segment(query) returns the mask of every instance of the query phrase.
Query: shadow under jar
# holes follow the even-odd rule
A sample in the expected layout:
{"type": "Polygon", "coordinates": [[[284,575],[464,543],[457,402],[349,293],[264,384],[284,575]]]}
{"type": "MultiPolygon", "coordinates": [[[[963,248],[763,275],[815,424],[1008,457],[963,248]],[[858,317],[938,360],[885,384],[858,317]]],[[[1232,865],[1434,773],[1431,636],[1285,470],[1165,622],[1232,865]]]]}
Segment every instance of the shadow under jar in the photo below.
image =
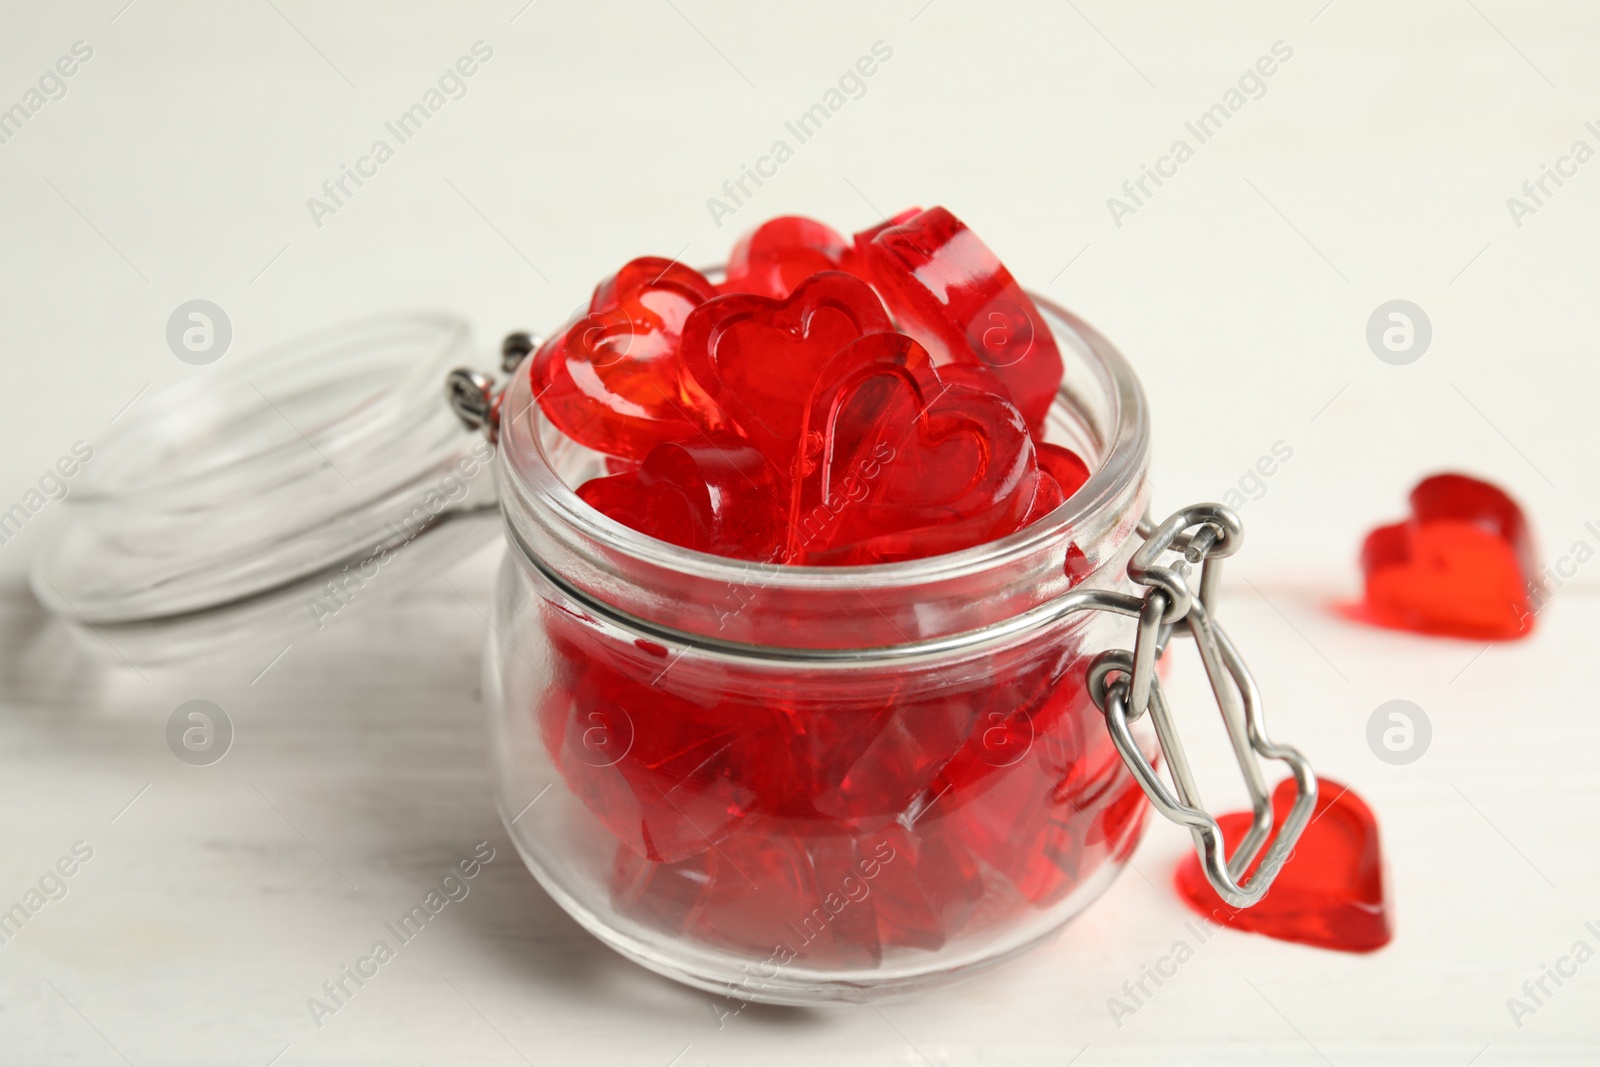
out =
{"type": "MultiPolygon", "coordinates": [[[[821,568],[760,564],[697,553],[634,532],[587,507],[570,488],[603,472],[603,458],[563,437],[543,419],[524,372],[516,375],[501,403],[499,478],[511,549],[501,569],[487,669],[498,809],[527,866],[559,903],[601,940],[642,965],[683,982],[746,1000],[797,1004],[917,991],[955,982],[1047,939],[1108,886],[1138,842],[1148,808],[1084,683],[1092,658],[1131,641],[1133,621],[1107,612],[1078,612],[1039,627],[1028,616],[1071,589],[1131,590],[1126,567],[1147,498],[1148,413],[1133,371],[1107,341],[1069,313],[1042,303],[1067,367],[1047,435],[1084,456],[1094,473],[1057,511],[1010,537],[956,553],[882,566],[821,568]]],[[[1147,718],[1135,724],[1139,747],[1156,758],[1147,718]]]]}

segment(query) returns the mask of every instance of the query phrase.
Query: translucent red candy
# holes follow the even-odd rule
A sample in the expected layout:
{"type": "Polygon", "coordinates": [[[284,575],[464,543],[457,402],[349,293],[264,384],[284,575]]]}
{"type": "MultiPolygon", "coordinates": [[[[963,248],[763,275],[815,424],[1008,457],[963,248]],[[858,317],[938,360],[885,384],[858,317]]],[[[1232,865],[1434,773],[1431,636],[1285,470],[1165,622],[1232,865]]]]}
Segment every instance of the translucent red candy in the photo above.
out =
{"type": "Polygon", "coordinates": [[[853,237],[850,247],[842,254],[839,268],[871,281],[871,272],[867,257],[867,249],[873,239],[884,230],[900,225],[916,217],[923,210],[919,207],[911,207],[865,230],[857,232],[853,237]]]}
{"type": "Polygon", "coordinates": [[[796,462],[795,523],[790,561],[809,564],[890,562],[964,548],[1013,532],[1027,515],[1038,484],[1032,442],[1015,409],[997,393],[944,381],[919,344],[902,334],[870,334],[840,350],[813,393],[804,416],[805,449],[796,462]]]}
{"type": "Polygon", "coordinates": [[[1064,365],[1043,316],[1002,263],[961,221],[944,208],[934,207],[876,233],[861,251],[870,275],[904,330],[928,348],[937,363],[978,361],[989,368],[1004,385],[1032,431],[1042,437],[1043,423],[1060,383],[1064,365]]]}
{"type": "Polygon", "coordinates": [[[567,436],[599,452],[641,460],[656,443],[690,439],[723,423],[721,414],[684,371],[677,350],[684,321],[691,311],[717,294],[715,286],[695,270],[657,256],[635,259],[595,289],[587,314],[544,343],[530,362],[533,392],[546,416],[567,436]]]}
{"type": "Polygon", "coordinates": [[[774,674],[766,686],[724,686],[712,697],[674,670],[661,685],[663,659],[590,629],[583,620],[549,609],[555,678],[538,711],[544,743],[568,788],[596,818],[599,831],[615,841],[607,871],[611,903],[619,913],[649,930],[810,968],[872,968],[894,951],[931,951],[997,924],[1015,924],[1059,902],[1133,847],[1146,807],[1084,687],[1084,655],[1070,645],[996,662],[962,680],[933,678],[866,692],[834,686],[823,675],[774,674]]]}
{"type": "Polygon", "coordinates": [[[817,386],[822,370],[843,347],[867,333],[889,332],[893,328],[879,298],[868,285],[846,273],[829,271],[813,275],[783,300],[741,293],[724,295],[695,308],[684,322],[681,352],[683,366],[761,452],[778,468],[787,469],[795,454],[808,399],[817,386]]]}
{"type": "MultiPolygon", "coordinates": [[[[1145,807],[1084,688],[1084,654],[1072,641],[965,665],[959,678],[913,671],[866,687],[830,673],[771,668],[733,678],[736,667],[677,662],[651,641],[620,641],[590,621],[546,605],[553,677],[535,713],[552,763],[606,845],[611,904],[621,915],[653,931],[812,968],[869,969],[895,953],[934,950],[991,925],[1026,923],[1132,848],[1145,807]]],[[[1043,320],[995,257],[946,211],[911,209],[848,241],[823,224],[794,216],[769,221],[738,241],[720,293],[697,273],[660,259],[636,260],[596,292],[589,314],[535,354],[532,383],[544,412],[559,430],[604,455],[607,474],[579,486],[578,496],[614,521],[686,549],[766,563],[815,566],[890,563],[961,550],[1005,537],[1058,509],[1090,476],[1082,459],[1041,437],[1045,413],[1056,394],[1062,364],[1043,320]]],[[[1069,545],[1062,567],[1077,582],[1093,569],[1081,550],[1069,545]]]]}
{"type": "Polygon", "coordinates": [[[1075,453],[1064,447],[1047,442],[1037,445],[1037,461],[1040,469],[1050,473],[1065,496],[1070,497],[1087,481],[1091,473],[1082,459],[1075,453]]]}
{"type": "Polygon", "coordinates": [[[1066,498],[1055,478],[1041,467],[1036,473],[1035,488],[1031,505],[1022,525],[1027,526],[1039,520],[1064,503],[1066,498]]]}
{"type": "Polygon", "coordinates": [[[1060,381],[1061,360],[1042,317],[993,254],[947,211],[910,209],[856,235],[852,244],[821,222],[793,215],[769,220],[737,241],[720,295],[707,279],[672,260],[637,259],[597,289],[588,314],[539,349],[533,361],[532,382],[543,411],[561,431],[605,455],[610,476],[581,487],[582,499],[619,522],[688,549],[758,561],[807,565],[858,565],[894,562],[960,550],[1005,536],[1052,512],[1088,478],[1087,465],[1067,449],[1042,440],[1042,422],[1060,381]],[[901,333],[879,295],[889,296],[901,333]]]}
{"type": "Polygon", "coordinates": [[[741,292],[777,298],[786,297],[810,275],[827,270],[842,270],[868,280],[872,279],[863,253],[875,234],[914,218],[922,209],[910,208],[854,236],[851,242],[823,223],[801,216],[784,216],[771,219],[741,237],[730,252],[725,281],[718,287],[722,293],[741,292]]]}
{"type": "Polygon", "coordinates": [[[787,513],[780,495],[779,481],[761,453],[737,436],[721,433],[694,440],[656,445],[637,470],[589,480],[577,492],[587,503],[625,525],[665,541],[702,552],[758,561],[774,561],[782,557],[788,534],[787,513]]]}
{"type": "MultiPolygon", "coordinates": [[[[1370,809],[1352,789],[1322,778],[1312,819],[1265,897],[1249,909],[1238,909],[1225,904],[1208,883],[1193,853],[1181,862],[1174,878],[1180,895],[1197,912],[1220,923],[1280,939],[1341,951],[1370,953],[1392,940],[1392,908],[1388,897],[1377,823],[1370,809]]],[[[1218,820],[1230,853],[1249,830],[1253,817],[1247,812],[1222,815],[1218,820]]],[[[1273,792],[1274,823],[1281,826],[1295,797],[1295,781],[1286,778],[1273,792]]],[[[1252,874],[1261,861],[1259,855],[1246,875],[1252,874]]]]}
{"type": "Polygon", "coordinates": [[[1440,474],[1417,484],[1410,497],[1412,513],[1408,521],[1372,530],[1362,547],[1361,562],[1365,577],[1365,602],[1348,610],[1353,616],[1383,626],[1482,640],[1513,639],[1532,632],[1533,614],[1529,596],[1537,573],[1537,561],[1526,521],[1518,505],[1498,487],[1460,474],[1440,474]]]}
{"type": "Polygon", "coordinates": [[[731,251],[721,292],[747,293],[779,299],[787,298],[805,279],[819,272],[838,269],[849,246],[840,234],[824,224],[802,216],[784,216],[769,220],[740,238],[731,251]]]}
{"type": "Polygon", "coordinates": [[[877,939],[881,945],[936,950],[944,945],[948,931],[958,931],[968,923],[983,895],[983,882],[976,863],[960,844],[943,836],[923,836],[893,822],[881,832],[883,854],[895,857],[888,865],[882,865],[873,883],[872,900],[877,939]]]}
{"type": "MultiPolygon", "coordinates": [[[[1024,526],[1043,518],[1076,492],[1088,479],[1091,474],[1082,459],[1064,447],[1046,442],[1036,444],[1035,449],[1038,468],[1036,493],[1030,510],[1023,523],[1024,526]]],[[[1065,570],[1069,575],[1080,581],[1088,572],[1079,573],[1084,560],[1082,551],[1075,544],[1069,546],[1065,570]]]]}
{"type": "Polygon", "coordinates": [[[675,862],[696,854],[734,828],[750,812],[758,791],[743,770],[742,750],[749,747],[760,731],[668,694],[656,694],[648,716],[627,711],[641,708],[626,672],[615,670],[595,659],[567,662],[569,687],[545,699],[540,710],[542,735],[548,751],[570,787],[618,841],[638,854],[656,862],[675,862]]]}
{"type": "Polygon", "coordinates": [[[899,368],[876,375],[877,381],[897,383],[871,427],[846,427],[843,418],[832,422],[823,430],[824,469],[845,499],[823,499],[824,506],[834,505],[829,521],[810,527],[811,514],[801,520],[808,538],[800,558],[807,563],[881,563],[953,551],[1003,536],[1021,527],[1031,507],[1038,481],[1032,442],[1017,410],[998,395],[941,382],[931,366],[918,373],[899,368]],[[849,503],[848,477],[857,475],[864,495],[858,504],[849,503]],[[852,451],[831,448],[839,433],[848,433],[857,443],[852,451]]]}

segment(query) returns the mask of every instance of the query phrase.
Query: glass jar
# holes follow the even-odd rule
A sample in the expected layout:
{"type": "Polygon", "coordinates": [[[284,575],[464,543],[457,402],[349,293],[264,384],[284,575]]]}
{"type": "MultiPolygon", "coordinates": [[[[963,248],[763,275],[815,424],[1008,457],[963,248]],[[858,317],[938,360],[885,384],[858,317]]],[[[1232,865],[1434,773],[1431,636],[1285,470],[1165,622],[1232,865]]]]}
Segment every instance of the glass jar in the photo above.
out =
{"type": "Polygon", "coordinates": [[[696,553],[637,533],[587,507],[570,488],[603,471],[602,460],[546,423],[523,374],[515,375],[501,402],[499,479],[511,547],[501,569],[486,671],[499,810],[529,869],[570,914],[613,949],[667,976],[744,1000],[796,1003],[915,991],[963,978],[1045,940],[1107,887],[1139,841],[1147,806],[1085,684],[1091,659],[1130,642],[1131,623],[1104,611],[1037,620],[1068,589],[1130,590],[1126,567],[1146,501],[1147,407],[1131,369],[1107,341],[1066,312],[1047,308],[1068,371],[1047,434],[1085,457],[1095,474],[1052,515],[1005,539],[952,554],[870,567],[778,567],[696,553]]]}
{"type": "Polygon", "coordinates": [[[688,551],[625,528],[582,503],[570,487],[605,471],[605,461],[548,426],[519,367],[531,344],[514,333],[501,351],[510,384],[497,395],[488,376],[453,365],[471,354],[467,326],[447,316],[404,314],[348,323],[208,371],[136,406],[101,443],[104,458],[76,482],[32,571],[36,594],[94,648],[130,664],[169,664],[252,647],[268,657],[386,601],[505,531],[507,544],[485,662],[497,808],[529,868],[554,898],[606,944],[659,973],[744,1000],[797,1003],[911,992],[966,977],[1044,940],[1107,888],[1137,844],[1149,807],[1191,830],[1206,878],[1228,904],[1247,908],[1264,895],[1311,816],[1317,782],[1302,756],[1266,736],[1259,694],[1237,650],[1212,619],[1219,561],[1240,547],[1238,518],[1220,505],[1191,505],[1158,525],[1147,522],[1148,413],[1134,373],[1107,340],[1069,313],[1038,299],[1066,366],[1046,434],[1089,462],[1091,478],[1054,512],[1003,540],[940,556],[867,568],[762,565],[688,551]],[[1174,635],[1194,637],[1252,800],[1254,824],[1228,856],[1217,821],[1203,810],[1154,667],[1174,635]],[[1285,762],[1296,779],[1296,798],[1279,828],[1258,757],[1285,762]]]}

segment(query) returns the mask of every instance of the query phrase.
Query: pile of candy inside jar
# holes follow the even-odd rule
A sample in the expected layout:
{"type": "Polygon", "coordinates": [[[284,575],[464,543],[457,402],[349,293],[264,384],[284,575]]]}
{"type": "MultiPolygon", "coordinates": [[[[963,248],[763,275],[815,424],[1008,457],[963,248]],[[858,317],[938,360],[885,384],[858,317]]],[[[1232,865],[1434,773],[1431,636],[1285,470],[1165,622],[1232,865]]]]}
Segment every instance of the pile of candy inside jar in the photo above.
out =
{"type": "MultiPolygon", "coordinates": [[[[1042,439],[1064,366],[1045,320],[997,257],[948,210],[909,210],[848,240],[819,221],[775,218],[738,240],[721,283],[666,258],[636,258],[597,288],[587,312],[540,346],[526,366],[543,415],[567,437],[605,456],[607,474],[575,487],[583,501],[625,526],[681,547],[770,567],[882,565],[958,551],[1006,537],[1055,510],[1089,479],[1088,465],[1073,451],[1042,439]]],[[[616,842],[609,888],[614,909],[649,929],[817,968],[875,967],[890,950],[936,950],[962,934],[1053,906],[1136,839],[1146,806],[1085,693],[1083,656],[1070,644],[990,659],[977,674],[837,688],[776,678],[654,684],[669,660],[651,641],[622,642],[554,609],[548,611],[555,672],[535,711],[546,751],[568,786],[616,842]]]]}

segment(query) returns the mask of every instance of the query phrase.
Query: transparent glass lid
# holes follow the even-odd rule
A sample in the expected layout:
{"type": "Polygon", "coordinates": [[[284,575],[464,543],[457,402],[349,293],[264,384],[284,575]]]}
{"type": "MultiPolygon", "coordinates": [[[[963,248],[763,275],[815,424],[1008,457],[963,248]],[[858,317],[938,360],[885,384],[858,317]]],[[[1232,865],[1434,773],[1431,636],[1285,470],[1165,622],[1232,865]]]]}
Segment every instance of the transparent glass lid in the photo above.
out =
{"type": "Polygon", "coordinates": [[[499,529],[491,446],[483,435],[466,429],[443,398],[441,387],[450,368],[470,360],[470,330],[464,322],[444,315],[397,315],[350,322],[218,366],[133,406],[104,440],[61,510],[60,526],[33,566],[32,585],[41,602],[68,621],[91,628],[122,657],[134,662],[168,661],[241,644],[265,643],[325,627],[336,616],[374,605],[491,539],[499,529]]]}

